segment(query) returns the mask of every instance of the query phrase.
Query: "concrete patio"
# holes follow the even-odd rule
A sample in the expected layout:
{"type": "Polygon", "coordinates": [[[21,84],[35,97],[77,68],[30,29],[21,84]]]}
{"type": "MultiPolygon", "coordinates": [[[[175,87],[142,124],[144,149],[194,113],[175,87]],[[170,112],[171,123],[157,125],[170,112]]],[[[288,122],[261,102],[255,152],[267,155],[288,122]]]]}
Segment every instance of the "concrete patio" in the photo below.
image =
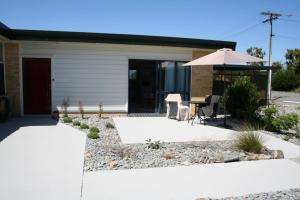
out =
{"type": "Polygon", "coordinates": [[[64,124],[58,123],[49,117],[23,117],[25,118],[10,119],[10,121],[0,125],[0,133],[2,140],[0,144],[0,199],[11,200],[16,200],[20,199],[25,200],[57,200],[61,199],[66,200],[79,200],[81,196],[85,142],[85,134],[64,124]]]}
{"type": "Polygon", "coordinates": [[[225,129],[214,126],[205,126],[201,124],[196,124],[193,126],[186,121],[180,121],[169,119],[165,117],[115,117],[114,120],[117,129],[123,143],[145,143],[145,140],[149,139],[156,140],[160,140],[164,142],[175,142],[198,141],[221,140],[229,140],[233,139],[233,130],[225,129]]]}

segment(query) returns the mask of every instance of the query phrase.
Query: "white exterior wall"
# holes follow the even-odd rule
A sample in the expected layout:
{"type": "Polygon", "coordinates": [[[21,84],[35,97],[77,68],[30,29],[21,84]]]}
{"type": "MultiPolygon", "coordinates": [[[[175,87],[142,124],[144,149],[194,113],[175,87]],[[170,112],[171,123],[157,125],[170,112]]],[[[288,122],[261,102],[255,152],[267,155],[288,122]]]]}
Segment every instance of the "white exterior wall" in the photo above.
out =
{"type": "Polygon", "coordinates": [[[78,101],[82,101],[85,111],[97,111],[99,102],[102,102],[104,111],[109,112],[127,112],[128,96],[128,59],[135,59],[171,60],[188,61],[192,59],[192,48],[132,45],[104,44],[78,43],[54,42],[33,42],[25,41],[21,43],[20,57],[37,57],[35,58],[47,57],[52,59],[51,67],[52,75],[52,111],[59,109],[64,97],[69,97],[71,105],[69,111],[78,111],[78,101]]]}

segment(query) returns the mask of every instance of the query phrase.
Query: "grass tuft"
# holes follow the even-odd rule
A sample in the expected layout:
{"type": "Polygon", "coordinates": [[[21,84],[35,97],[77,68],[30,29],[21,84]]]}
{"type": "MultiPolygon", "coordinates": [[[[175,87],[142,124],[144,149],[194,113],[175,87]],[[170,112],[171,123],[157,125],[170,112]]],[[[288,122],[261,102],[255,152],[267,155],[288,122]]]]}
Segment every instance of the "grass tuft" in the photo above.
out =
{"type": "Polygon", "coordinates": [[[238,148],[240,150],[253,153],[259,153],[262,149],[264,141],[264,140],[261,135],[257,132],[255,132],[247,130],[247,131],[240,132],[236,134],[235,138],[234,147],[238,148]]]}
{"type": "Polygon", "coordinates": [[[80,122],[76,120],[77,121],[73,121],[73,125],[76,126],[80,126],[82,124],[80,122]]]}
{"type": "Polygon", "coordinates": [[[90,130],[90,132],[94,132],[99,133],[99,129],[96,127],[91,127],[90,130]]]}
{"type": "Polygon", "coordinates": [[[72,118],[71,117],[67,117],[67,116],[63,118],[63,122],[66,123],[72,123],[72,118]]]}
{"type": "Polygon", "coordinates": [[[90,131],[89,135],[88,133],[88,138],[93,139],[98,139],[99,137],[98,132],[90,131]]]}
{"type": "Polygon", "coordinates": [[[112,123],[108,122],[106,125],[106,128],[111,129],[115,128],[115,127],[112,123]]]}
{"type": "Polygon", "coordinates": [[[88,125],[83,123],[83,124],[80,125],[80,128],[83,129],[89,129],[89,126],[88,125]]]}

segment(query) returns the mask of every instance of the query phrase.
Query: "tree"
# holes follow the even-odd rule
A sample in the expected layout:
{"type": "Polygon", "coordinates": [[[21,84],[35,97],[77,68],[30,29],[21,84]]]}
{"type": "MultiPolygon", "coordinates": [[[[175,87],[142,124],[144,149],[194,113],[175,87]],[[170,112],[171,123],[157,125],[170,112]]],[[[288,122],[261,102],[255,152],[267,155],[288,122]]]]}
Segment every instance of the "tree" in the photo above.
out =
{"type": "Polygon", "coordinates": [[[272,65],[273,69],[272,72],[274,73],[278,71],[284,70],[284,66],[282,62],[276,61],[277,62],[273,62],[272,65]]]}
{"type": "Polygon", "coordinates": [[[300,49],[296,48],[294,49],[287,49],[287,53],[285,55],[287,67],[288,70],[292,70],[293,71],[297,74],[300,74],[300,49]]]}
{"type": "MultiPolygon", "coordinates": [[[[251,47],[246,50],[249,55],[263,59],[265,55],[265,53],[262,48],[255,47],[251,47]]],[[[263,63],[256,63],[256,65],[263,65],[263,63]]]]}

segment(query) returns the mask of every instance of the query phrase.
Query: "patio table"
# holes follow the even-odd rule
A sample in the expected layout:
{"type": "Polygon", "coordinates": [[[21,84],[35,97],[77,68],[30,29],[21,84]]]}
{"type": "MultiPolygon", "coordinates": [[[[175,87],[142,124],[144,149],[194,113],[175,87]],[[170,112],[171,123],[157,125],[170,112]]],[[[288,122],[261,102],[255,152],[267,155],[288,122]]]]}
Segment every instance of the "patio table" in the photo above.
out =
{"type": "Polygon", "coordinates": [[[205,98],[200,98],[196,100],[191,99],[193,100],[187,102],[189,102],[189,103],[194,105],[194,115],[188,120],[192,120],[192,125],[193,123],[193,122],[197,115],[198,111],[199,108],[204,106],[206,105],[205,98]]]}

